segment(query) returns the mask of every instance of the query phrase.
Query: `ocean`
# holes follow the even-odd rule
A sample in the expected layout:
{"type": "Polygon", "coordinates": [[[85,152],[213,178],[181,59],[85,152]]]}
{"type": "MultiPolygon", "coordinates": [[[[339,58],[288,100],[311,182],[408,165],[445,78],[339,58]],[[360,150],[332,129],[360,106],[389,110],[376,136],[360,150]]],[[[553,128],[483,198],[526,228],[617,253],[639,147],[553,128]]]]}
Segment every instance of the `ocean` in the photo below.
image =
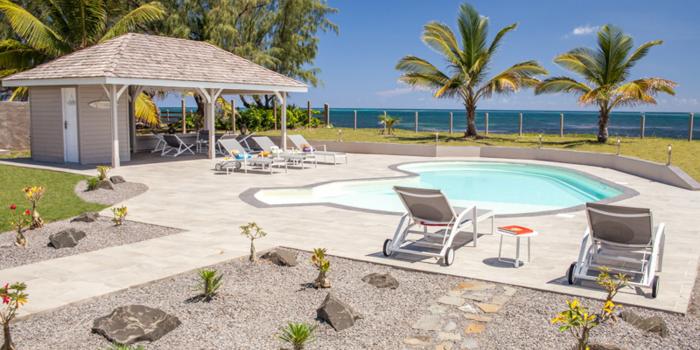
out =
{"type": "MultiPolygon", "coordinates": [[[[564,133],[569,135],[582,134],[596,134],[598,113],[594,111],[547,111],[527,110],[523,111],[507,110],[478,110],[477,115],[477,129],[481,132],[485,131],[485,113],[489,114],[489,133],[518,133],[519,113],[523,112],[523,133],[560,134],[560,113],[564,113],[564,133]]],[[[466,115],[464,109],[408,109],[330,108],[330,123],[337,127],[352,128],[354,123],[354,111],[357,111],[357,128],[379,128],[378,117],[386,111],[388,115],[398,117],[400,121],[396,128],[415,130],[415,112],[418,112],[418,130],[423,131],[449,131],[450,112],[453,114],[453,130],[456,134],[466,129],[466,115]]],[[[690,114],[671,112],[645,112],[645,136],[654,137],[688,138],[690,114]]],[[[608,131],[611,136],[641,136],[641,112],[612,112],[608,131]]],[[[700,137],[700,113],[695,113],[699,116],[694,120],[693,139],[700,137]]],[[[161,107],[161,111],[168,111],[172,113],[179,113],[180,107],[161,107]]],[[[315,115],[323,120],[323,113],[315,115]]],[[[323,109],[313,108],[319,112],[323,109]]]]}

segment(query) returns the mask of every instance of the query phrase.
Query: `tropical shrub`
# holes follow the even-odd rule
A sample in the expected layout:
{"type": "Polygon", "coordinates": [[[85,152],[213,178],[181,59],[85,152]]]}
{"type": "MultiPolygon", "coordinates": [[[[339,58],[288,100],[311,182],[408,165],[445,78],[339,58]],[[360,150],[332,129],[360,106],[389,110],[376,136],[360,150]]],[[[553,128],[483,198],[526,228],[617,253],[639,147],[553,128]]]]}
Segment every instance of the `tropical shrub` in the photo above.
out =
{"type": "Polygon", "coordinates": [[[128,210],[126,206],[112,208],[113,216],[112,222],[113,222],[115,226],[119,226],[123,225],[124,222],[128,212],[128,210]]]}
{"type": "Polygon", "coordinates": [[[256,250],[254,244],[255,240],[266,236],[268,234],[260,228],[255,222],[251,222],[246,225],[240,226],[241,234],[250,240],[250,255],[249,259],[252,263],[257,261],[256,250]]]}
{"type": "Polygon", "coordinates": [[[675,95],[674,89],[677,84],[673,81],[666,79],[654,77],[649,77],[630,80],[630,71],[639,60],[646,56],[651,47],[662,44],[661,40],[647,42],[633,50],[633,41],[631,36],[623,33],[621,29],[611,25],[603,25],[597,35],[597,48],[580,47],[555,57],[554,62],[564,68],[581,76],[585,81],[578,81],[572,78],[565,76],[552,77],[544,80],[535,89],[535,94],[565,92],[579,95],[578,102],[583,105],[595,106],[599,108],[598,133],[597,138],[600,143],[607,142],[610,113],[615,107],[628,107],[643,104],[656,104],[655,96],[660,93],[675,95]]]}
{"type": "Polygon", "coordinates": [[[394,127],[394,126],[399,124],[400,122],[400,118],[387,115],[381,115],[377,117],[380,123],[380,124],[384,126],[383,131],[382,129],[382,134],[386,133],[388,135],[393,135],[394,127]]]}
{"type": "Polygon", "coordinates": [[[628,284],[629,278],[623,274],[618,274],[614,277],[609,274],[609,270],[604,268],[597,277],[597,284],[603,287],[608,292],[604,303],[600,311],[596,313],[591,312],[576,299],[567,302],[567,309],[561,312],[551,320],[552,324],[559,325],[559,332],[568,332],[577,339],[577,343],[576,350],[589,350],[590,331],[594,328],[616,318],[615,314],[622,306],[613,302],[613,298],[615,297],[619,290],[628,284]]]}
{"type": "Polygon", "coordinates": [[[106,181],[108,177],[108,173],[111,168],[108,166],[97,166],[96,169],[98,173],[97,177],[99,181],[106,181]]]}
{"type": "Polygon", "coordinates": [[[326,254],[327,250],[324,248],[316,248],[313,250],[313,254],[311,258],[312,264],[318,269],[319,273],[313,284],[314,288],[329,288],[331,287],[329,279],[327,277],[327,273],[330,267],[330,261],[326,258],[326,254]]]}
{"type": "Polygon", "coordinates": [[[21,282],[16,282],[12,284],[7,283],[2,287],[0,287],[0,298],[3,306],[0,312],[0,323],[2,323],[3,329],[4,341],[0,350],[14,350],[16,349],[12,341],[11,335],[10,324],[15,317],[18,309],[28,302],[28,296],[25,292],[27,287],[25,283],[21,282]]]}
{"type": "MultiPolygon", "coordinates": [[[[251,107],[238,112],[238,116],[236,119],[236,125],[238,129],[245,133],[268,130],[273,129],[275,124],[274,114],[272,109],[268,109],[255,107],[251,107]]],[[[287,128],[297,128],[305,126],[309,124],[306,110],[293,106],[288,106],[287,111],[287,128]]],[[[312,116],[310,127],[319,127],[321,123],[319,119],[312,116]]],[[[281,112],[278,110],[277,117],[279,122],[281,112]]],[[[317,111],[312,111],[312,115],[320,113],[317,111]]],[[[230,117],[226,119],[230,124],[230,117]]]]}
{"type": "Polygon", "coordinates": [[[17,206],[13,204],[9,206],[10,213],[10,218],[9,223],[11,227],[15,230],[16,234],[15,245],[21,247],[26,247],[28,242],[26,238],[23,233],[25,229],[31,225],[31,212],[28,208],[22,212],[17,210],[17,206]]]}
{"type": "Polygon", "coordinates": [[[31,206],[31,223],[30,228],[32,229],[39,228],[43,226],[43,220],[40,215],[37,209],[39,201],[42,199],[45,193],[45,188],[42,186],[28,186],[23,189],[25,194],[25,198],[30,202],[31,206]]]}
{"type": "Polygon", "coordinates": [[[291,345],[294,350],[303,350],[306,344],[315,340],[314,333],[316,329],[316,326],[312,326],[306,323],[290,323],[286,327],[282,329],[280,334],[278,335],[279,339],[288,344],[291,345]]]}
{"type": "Polygon", "coordinates": [[[96,190],[99,186],[100,182],[99,178],[95,177],[91,177],[87,179],[87,191],[92,191],[96,190]]]}
{"type": "Polygon", "coordinates": [[[199,296],[202,301],[209,302],[215,297],[219,289],[222,285],[222,281],[223,275],[217,273],[217,271],[213,269],[209,270],[208,269],[204,269],[199,271],[200,283],[199,288],[200,294],[199,296]]]}

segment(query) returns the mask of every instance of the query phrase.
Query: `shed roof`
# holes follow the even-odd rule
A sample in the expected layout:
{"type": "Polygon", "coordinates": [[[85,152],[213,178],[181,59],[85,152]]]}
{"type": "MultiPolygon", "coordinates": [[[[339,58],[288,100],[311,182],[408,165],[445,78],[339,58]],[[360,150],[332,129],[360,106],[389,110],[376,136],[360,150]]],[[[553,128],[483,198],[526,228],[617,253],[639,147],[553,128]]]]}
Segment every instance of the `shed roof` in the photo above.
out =
{"type": "Polygon", "coordinates": [[[307,86],[303,83],[268,69],[206,42],[152,35],[129,33],[58,58],[29,70],[12,75],[3,79],[3,86],[37,86],[75,84],[122,84],[152,86],[214,88],[230,90],[307,92],[307,86]]]}

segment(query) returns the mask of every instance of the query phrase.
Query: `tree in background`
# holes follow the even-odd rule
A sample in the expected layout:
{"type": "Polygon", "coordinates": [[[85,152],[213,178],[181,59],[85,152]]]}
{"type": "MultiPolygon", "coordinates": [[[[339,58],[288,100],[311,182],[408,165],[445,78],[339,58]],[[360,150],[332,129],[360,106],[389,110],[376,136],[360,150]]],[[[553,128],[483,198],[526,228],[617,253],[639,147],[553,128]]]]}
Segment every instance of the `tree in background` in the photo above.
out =
{"type": "Polygon", "coordinates": [[[488,98],[497,93],[516,92],[522,88],[535,86],[540,81],[535,77],[548,72],[536,62],[531,60],[518,63],[488,79],[489,65],[503,37],[516,28],[518,24],[512,24],[500,30],[489,44],[487,39],[489,19],[482,16],[470,5],[465,3],[460,6],[458,18],[458,30],[461,37],[459,41],[450,27],[443,23],[431,22],[425,25],[422,39],[425,44],[445,58],[447,62],[447,71],[442,71],[426,60],[412,55],[403,57],[395,67],[403,73],[399,80],[411,86],[433,89],[435,98],[461,98],[466,109],[467,119],[467,127],[465,137],[477,137],[475,118],[478,100],[488,98]]]}
{"type": "Polygon", "coordinates": [[[586,82],[581,82],[569,77],[563,76],[551,77],[541,82],[535,89],[536,94],[565,92],[579,95],[578,101],[583,105],[596,105],[599,109],[598,131],[597,140],[602,143],[607,142],[610,113],[613,108],[621,106],[633,106],[641,104],[656,104],[655,96],[659,93],[675,94],[674,88],[677,84],[670,80],[654,77],[644,78],[628,81],[631,69],[639,60],[646,56],[651,47],[662,44],[661,40],[646,42],[633,51],[633,41],[631,36],[624,34],[619,28],[609,25],[604,25],[598,32],[598,45],[596,49],[583,47],[574,49],[555,57],[554,62],[562,67],[583,77],[586,82]]]}
{"type": "MultiPolygon", "coordinates": [[[[0,0],[0,14],[2,18],[0,48],[0,73],[2,77],[32,68],[40,64],[75,51],[113,38],[128,32],[143,30],[145,25],[161,20],[165,15],[165,11],[160,3],[154,1],[137,6],[127,6],[122,1],[110,0],[18,1],[0,0]]],[[[156,106],[147,95],[141,94],[136,101],[137,118],[152,123],[157,117],[156,106]]],[[[15,88],[9,96],[10,100],[27,99],[27,88],[15,88]]]]}

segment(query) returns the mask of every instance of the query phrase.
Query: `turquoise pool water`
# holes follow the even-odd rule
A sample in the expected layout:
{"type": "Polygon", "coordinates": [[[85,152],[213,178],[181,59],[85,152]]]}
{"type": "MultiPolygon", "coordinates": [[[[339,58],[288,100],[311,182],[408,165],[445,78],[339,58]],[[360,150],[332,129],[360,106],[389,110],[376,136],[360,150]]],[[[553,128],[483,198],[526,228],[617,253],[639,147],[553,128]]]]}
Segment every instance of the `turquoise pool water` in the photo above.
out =
{"type": "Polygon", "coordinates": [[[256,193],[256,199],[271,205],[329,203],[364,209],[398,212],[403,212],[403,206],[392,188],[396,185],[441,189],[455,206],[465,207],[475,205],[480,208],[491,209],[498,214],[519,214],[562,209],[621,195],[622,191],[581,173],[561,168],[519,163],[473,162],[460,161],[449,162],[425,162],[402,165],[398,168],[418,175],[414,176],[385,179],[374,179],[332,182],[312,187],[262,190],[256,193]]]}

